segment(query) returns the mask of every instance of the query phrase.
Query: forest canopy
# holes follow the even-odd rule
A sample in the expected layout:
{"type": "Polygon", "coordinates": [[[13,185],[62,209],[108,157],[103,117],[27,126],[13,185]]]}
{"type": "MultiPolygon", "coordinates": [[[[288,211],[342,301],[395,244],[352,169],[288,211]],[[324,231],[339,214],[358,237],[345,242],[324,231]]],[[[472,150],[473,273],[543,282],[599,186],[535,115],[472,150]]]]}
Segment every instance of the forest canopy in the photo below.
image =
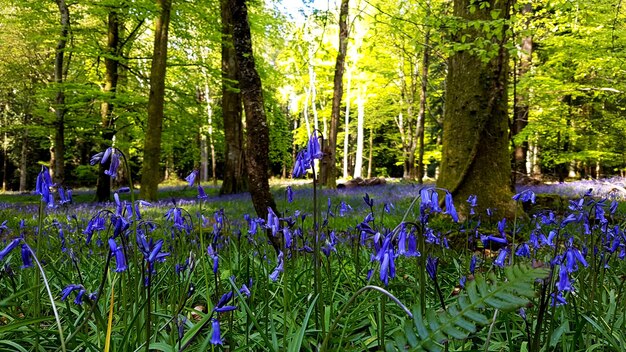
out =
{"type": "MultiPolygon", "coordinates": [[[[411,179],[436,178],[441,163],[444,116],[449,58],[462,51],[488,62],[498,53],[497,38],[506,37],[508,144],[513,176],[550,179],[593,178],[626,173],[626,123],[623,100],[626,87],[626,5],[617,0],[538,0],[513,2],[507,17],[487,1],[468,1],[468,11],[487,11],[491,18],[465,19],[456,16],[452,1],[349,0],[347,43],[334,168],[339,178],[386,176],[411,179]]],[[[146,134],[155,30],[161,7],[149,0],[26,1],[0,0],[0,159],[3,190],[28,191],[35,188],[35,178],[43,164],[59,175],[59,162],[63,167],[61,183],[70,187],[93,186],[102,170],[88,164],[91,155],[112,145],[124,152],[131,164],[133,180],[139,180],[146,134]],[[116,65],[115,85],[111,85],[110,66],[116,65]]],[[[326,137],[330,134],[334,76],[339,43],[340,1],[247,1],[256,67],[260,75],[269,130],[269,173],[275,177],[289,177],[297,154],[315,129],[326,137]]],[[[224,177],[227,137],[223,120],[223,91],[238,91],[222,74],[223,30],[219,0],[180,1],[172,0],[169,26],[159,167],[162,180],[183,178],[191,169],[199,169],[202,181],[224,177]]]]}

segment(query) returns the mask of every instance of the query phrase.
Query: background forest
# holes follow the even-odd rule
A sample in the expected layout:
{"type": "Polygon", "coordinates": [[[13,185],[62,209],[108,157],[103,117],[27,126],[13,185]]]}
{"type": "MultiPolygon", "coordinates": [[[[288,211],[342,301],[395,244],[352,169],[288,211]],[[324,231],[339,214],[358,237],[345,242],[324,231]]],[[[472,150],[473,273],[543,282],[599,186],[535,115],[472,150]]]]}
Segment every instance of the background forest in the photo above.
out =
{"type": "MultiPolygon", "coordinates": [[[[0,1],[0,6],[0,112],[1,170],[3,190],[26,191],[33,189],[41,165],[52,165],[51,172],[64,176],[57,180],[71,187],[93,186],[98,178],[98,167],[88,166],[90,156],[112,143],[129,157],[137,181],[143,155],[157,4],[146,0],[102,0],[68,1],[66,22],[57,1],[0,1]],[[118,73],[113,91],[106,65],[116,64],[118,73]],[[65,54],[60,71],[55,63],[60,53],[65,54]],[[116,27],[117,42],[111,44],[112,26],[116,27]]],[[[511,13],[507,49],[510,53],[509,100],[511,158],[516,173],[562,180],[567,177],[592,178],[626,172],[626,129],[624,115],[626,36],[624,3],[613,0],[574,1],[564,0],[517,1],[511,13]]],[[[438,0],[414,1],[352,0],[348,20],[348,40],[337,148],[337,170],[343,178],[380,176],[422,179],[420,163],[428,177],[435,177],[441,158],[442,123],[448,57],[455,51],[466,50],[488,57],[489,45],[483,41],[466,42],[452,14],[452,1],[438,0]]],[[[297,151],[303,146],[314,128],[327,137],[331,113],[334,68],[338,42],[339,3],[334,1],[256,1],[248,2],[256,64],[262,80],[270,135],[270,173],[277,177],[288,177],[297,151]]],[[[222,77],[222,30],[219,0],[173,1],[169,31],[161,160],[163,179],[180,179],[193,168],[199,168],[202,181],[223,177],[226,138],[222,111],[224,91],[232,90],[222,77]]],[[[490,21],[475,21],[470,24],[487,32],[490,21]]]]}

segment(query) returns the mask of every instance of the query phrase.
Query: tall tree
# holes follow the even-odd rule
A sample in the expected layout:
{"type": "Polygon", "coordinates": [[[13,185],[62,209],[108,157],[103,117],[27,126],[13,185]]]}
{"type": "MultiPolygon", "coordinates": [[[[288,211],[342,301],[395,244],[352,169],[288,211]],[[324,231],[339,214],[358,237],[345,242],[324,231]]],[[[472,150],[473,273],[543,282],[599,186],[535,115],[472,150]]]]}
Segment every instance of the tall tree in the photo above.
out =
{"type": "Polygon", "coordinates": [[[64,87],[63,82],[67,72],[68,62],[65,62],[65,54],[70,28],[70,15],[68,7],[65,0],[56,0],[60,15],[60,23],[61,27],[60,36],[56,48],[54,64],[54,78],[57,90],[54,109],[56,118],[54,124],[54,134],[51,152],[51,163],[53,180],[55,183],[62,184],[65,177],[65,124],[64,120],[66,112],[64,87]]]}
{"type": "MultiPolygon", "coordinates": [[[[119,55],[120,33],[119,34],[120,24],[117,8],[113,7],[109,10],[107,25],[107,45],[105,51],[105,80],[103,90],[106,96],[104,100],[101,104],[101,135],[103,144],[100,150],[103,150],[111,145],[115,132],[113,110],[113,100],[116,94],[119,75],[119,63],[118,59],[119,55]]],[[[109,167],[105,165],[99,164],[98,177],[96,191],[96,201],[108,201],[110,198],[111,187],[110,177],[105,174],[105,170],[109,167]]]]}
{"type": "Polygon", "coordinates": [[[247,178],[244,154],[244,133],[242,119],[242,103],[238,80],[238,69],[235,48],[233,44],[233,19],[229,0],[220,0],[222,28],[221,58],[222,76],[222,112],[224,128],[225,146],[225,162],[223,183],[220,189],[220,194],[232,194],[247,191],[247,178]]]}
{"type": "Polygon", "coordinates": [[[479,207],[495,209],[497,215],[513,216],[514,204],[511,199],[510,176],[511,168],[508,150],[507,82],[508,70],[508,53],[505,43],[511,1],[493,0],[478,2],[470,0],[454,0],[453,12],[456,17],[467,24],[467,28],[473,28],[471,22],[489,23],[489,26],[480,26],[482,30],[468,29],[457,33],[458,40],[465,36],[468,43],[481,42],[489,48],[488,55],[481,57],[477,52],[464,47],[449,57],[444,117],[443,156],[438,186],[448,189],[460,205],[464,205],[466,199],[472,194],[478,195],[479,207]]]}
{"type": "MultiPolygon", "coordinates": [[[[521,176],[529,174],[526,166],[529,144],[527,140],[519,141],[515,141],[515,136],[521,133],[524,128],[528,125],[528,119],[530,110],[529,103],[529,93],[527,89],[518,89],[518,82],[530,71],[532,60],[533,37],[529,34],[525,32],[521,42],[521,50],[518,58],[515,62],[515,72],[513,120],[510,130],[513,144],[513,182],[517,181],[521,176]]],[[[525,3],[521,12],[522,16],[526,15],[526,19],[523,30],[527,32],[530,25],[530,20],[528,15],[532,12],[532,3],[525,3]]]]}
{"type": "Polygon", "coordinates": [[[158,187],[161,177],[160,159],[161,151],[162,126],[164,111],[165,82],[170,15],[172,4],[172,0],[157,0],[157,5],[160,12],[155,25],[155,35],[151,69],[150,76],[150,91],[148,103],[148,117],[144,145],[144,152],[141,183],[141,197],[148,200],[156,200],[157,196],[158,187]]]}
{"type": "Polygon", "coordinates": [[[337,140],[341,103],[343,92],[343,76],[345,68],[345,61],[347,49],[348,35],[348,20],[349,0],[341,0],[339,20],[339,45],[334,74],[334,83],[331,116],[329,135],[327,137],[327,143],[325,143],[324,154],[321,165],[320,182],[330,188],[336,188],[336,160],[337,140]]]}
{"type": "MultiPolygon", "coordinates": [[[[419,152],[418,156],[416,176],[419,183],[423,183],[424,169],[424,139],[427,96],[428,78],[428,71],[430,59],[430,27],[428,26],[425,30],[421,69],[421,88],[420,103],[417,124],[417,137],[419,145],[419,152]]],[[[425,5],[426,9],[426,20],[428,20],[430,16],[430,0],[427,0],[425,5]]]]}
{"type": "MultiPolygon", "coordinates": [[[[260,218],[267,218],[269,207],[278,213],[277,208],[269,187],[269,176],[268,172],[269,166],[269,132],[263,98],[261,79],[256,69],[252,46],[252,42],[248,17],[248,12],[245,0],[232,0],[231,7],[233,22],[233,40],[239,71],[239,83],[245,112],[246,124],[246,160],[249,182],[249,190],[256,213],[260,218]]],[[[268,236],[275,248],[279,247],[278,237],[268,236]]]]}

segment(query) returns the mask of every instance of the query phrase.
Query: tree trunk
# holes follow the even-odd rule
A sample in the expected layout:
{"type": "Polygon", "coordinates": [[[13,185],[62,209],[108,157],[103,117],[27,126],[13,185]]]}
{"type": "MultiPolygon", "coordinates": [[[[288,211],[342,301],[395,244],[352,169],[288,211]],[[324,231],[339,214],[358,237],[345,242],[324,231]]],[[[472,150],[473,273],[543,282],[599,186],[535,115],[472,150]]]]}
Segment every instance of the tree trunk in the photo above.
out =
{"type": "MultiPolygon", "coordinates": [[[[21,138],[21,145],[20,160],[19,171],[20,175],[19,182],[19,192],[25,192],[27,189],[28,162],[28,129],[24,129],[21,138]]],[[[24,125],[27,125],[30,115],[26,113],[24,120],[24,125]]]]}
{"type": "MultiPolygon", "coordinates": [[[[269,187],[269,177],[268,173],[269,165],[269,131],[264,106],[261,81],[255,66],[247,8],[244,0],[232,0],[233,38],[239,72],[239,81],[245,113],[247,133],[246,146],[246,162],[249,180],[249,189],[254,207],[257,214],[260,218],[267,219],[268,208],[272,208],[277,214],[279,213],[269,187]]],[[[280,245],[278,238],[270,235],[269,239],[277,251],[280,245]]]]}
{"type": "MultiPolygon", "coordinates": [[[[206,108],[208,128],[209,145],[211,161],[211,178],[215,186],[217,184],[216,169],[216,162],[215,147],[213,135],[213,119],[212,100],[210,97],[210,93],[208,79],[208,75],[205,71],[205,90],[206,108]]],[[[205,173],[205,178],[208,178],[208,173],[205,173]]],[[[206,143],[206,136],[205,139],[205,145],[206,143]]]]}
{"type": "Polygon", "coordinates": [[[239,70],[237,65],[235,48],[233,44],[233,19],[229,0],[220,0],[222,27],[222,109],[225,139],[225,157],[224,178],[219,194],[233,194],[248,191],[247,173],[245,165],[244,140],[244,132],[242,118],[242,109],[241,94],[239,90],[238,74],[239,70]]]}
{"type": "Polygon", "coordinates": [[[367,173],[367,177],[368,179],[372,177],[373,159],[373,142],[374,134],[373,129],[370,129],[369,148],[368,167],[367,173]]]}
{"type": "MultiPolygon", "coordinates": [[[[108,30],[106,54],[104,59],[106,71],[103,91],[105,95],[105,99],[101,104],[101,129],[102,144],[99,150],[103,150],[112,145],[113,138],[115,135],[115,120],[113,114],[113,100],[116,94],[119,75],[119,64],[118,60],[119,52],[119,31],[120,25],[117,11],[113,8],[108,15],[108,30]]],[[[102,202],[110,200],[111,184],[111,178],[104,173],[108,168],[108,165],[99,164],[98,178],[96,189],[96,201],[102,202]]]]}
{"type": "MultiPolygon", "coordinates": [[[[518,91],[517,86],[517,82],[523,78],[530,70],[532,59],[532,48],[533,44],[531,36],[527,36],[522,39],[522,45],[520,53],[519,62],[515,76],[514,109],[514,120],[511,127],[511,135],[513,143],[513,171],[514,175],[513,179],[516,183],[520,176],[528,175],[528,171],[526,161],[529,146],[527,140],[520,143],[515,143],[514,137],[521,132],[528,125],[529,105],[528,91],[518,91]]],[[[522,11],[522,15],[528,15],[532,10],[532,4],[526,3],[522,11]]],[[[526,21],[526,28],[529,24],[529,21],[526,21]]]]}
{"type": "Polygon", "coordinates": [[[146,132],[144,144],[144,151],[141,184],[141,198],[148,200],[157,200],[158,185],[161,180],[161,169],[160,164],[161,148],[162,123],[164,112],[164,106],[165,84],[168,38],[169,25],[172,0],[157,0],[157,6],[160,12],[155,25],[155,36],[150,77],[150,91],[148,103],[148,116],[146,132]]]}
{"type": "MultiPolygon", "coordinates": [[[[417,137],[419,145],[419,151],[417,165],[416,176],[418,183],[422,184],[424,176],[424,166],[423,164],[424,152],[425,119],[427,96],[428,73],[430,57],[430,27],[427,26],[424,39],[423,54],[421,69],[421,87],[420,104],[417,123],[417,137]]],[[[426,1],[427,15],[427,20],[430,15],[430,1],[426,1]]]]}
{"type": "Polygon", "coordinates": [[[355,162],[354,173],[354,178],[362,177],[364,140],[364,113],[365,93],[361,92],[357,99],[357,141],[355,162]]]}
{"type": "MultiPolygon", "coordinates": [[[[470,51],[460,51],[453,54],[449,60],[445,99],[446,105],[444,114],[442,162],[438,186],[449,190],[453,195],[457,205],[462,213],[467,213],[466,199],[472,194],[477,195],[480,209],[492,208],[497,216],[513,216],[515,205],[511,198],[510,181],[511,168],[508,149],[507,83],[508,69],[508,55],[504,45],[506,40],[506,26],[503,26],[498,40],[493,36],[485,39],[492,40],[498,52],[486,63],[470,51]]],[[[499,14],[495,20],[509,19],[510,1],[488,0],[489,6],[484,7],[467,0],[454,0],[454,15],[467,21],[492,21],[492,14],[499,14]]],[[[470,44],[477,37],[485,37],[485,33],[470,29],[458,34],[468,35],[470,44]]]]}
{"type": "Polygon", "coordinates": [[[341,3],[339,19],[339,48],[336,61],[334,76],[334,81],[333,98],[331,112],[330,130],[325,145],[325,149],[321,164],[320,183],[330,188],[336,188],[336,159],[337,143],[338,125],[340,117],[340,111],[343,92],[343,76],[345,68],[345,59],[347,50],[348,34],[348,20],[349,0],[342,0],[341,3]]]}
{"type": "Polygon", "coordinates": [[[54,107],[56,118],[54,125],[55,125],[51,151],[51,164],[53,182],[59,184],[63,184],[65,176],[64,157],[65,150],[64,141],[64,118],[66,111],[63,83],[66,70],[64,63],[65,55],[65,51],[68,39],[70,24],[70,16],[68,7],[65,0],[56,0],[57,5],[60,13],[60,20],[61,28],[60,37],[56,47],[55,56],[54,79],[57,86],[57,90],[54,107]]]}
{"type": "Polygon", "coordinates": [[[347,76],[347,86],[346,103],[346,107],[344,121],[344,137],[343,160],[343,178],[347,179],[349,175],[348,165],[349,143],[349,123],[350,107],[350,103],[351,95],[350,97],[351,79],[351,71],[352,70],[348,69],[347,76]]]}

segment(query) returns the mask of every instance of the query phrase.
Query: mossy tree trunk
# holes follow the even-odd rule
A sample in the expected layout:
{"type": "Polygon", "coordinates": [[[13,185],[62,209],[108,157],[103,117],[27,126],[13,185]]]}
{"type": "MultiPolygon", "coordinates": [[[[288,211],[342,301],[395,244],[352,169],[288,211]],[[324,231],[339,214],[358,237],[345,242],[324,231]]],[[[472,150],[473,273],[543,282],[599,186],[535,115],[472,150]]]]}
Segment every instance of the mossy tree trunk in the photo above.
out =
{"type": "Polygon", "coordinates": [[[65,177],[65,153],[64,136],[65,128],[64,119],[67,109],[65,105],[65,93],[63,85],[69,65],[69,57],[66,61],[65,52],[70,32],[70,15],[68,6],[64,0],[56,0],[60,15],[60,19],[61,29],[55,52],[54,69],[54,79],[57,91],[56,95],[54,108],[56,119],[54,123],[54,134],[52,142],[51,155],[51,166],[53,182],[60,185],[63,184],[65,177]]]}
{"type": "Polygon", "coordinates": [[[225,139],[225,157],[224,178],[219,194],[233,194],[247,191],[247,177],[244,154],[244,133],[242,119],[242,103],[238,80],[238,69],[235,49],[233,43],[233,20],[229,0],[220,0],[222,31],[222,110],[225,139]]]}
{"type": "MultiPolygon", "coordinates": [[[[269,188],[269,132],[264,105],[261,80],[256,68],[252,48],[252,42],[247,8],[245,0],[231,0],[231,7],[233,22],[233,41],[236,53],[237,64],[239,69],[239,83],[245,112],[246,124],[246,161],[249,184],[249,190],[256,213],[261,218],[267,219],[268,208],[272,208],[278,215],[277,207],[269,188]]],[[[268,237],[275,249],[279,249],[279,240],[268,232],[268,237]]]]}
{"type": "Polygon", "coordinates": [[[164,106],[165,84],[168,38],[168,34],[172,1],[170,0],[157,0],[157,5],[160,12],[155,25],[155,36],[150,77],[150,91],[148,103],[148,118],[144,146],[144,152],[141,182],[141,198],[148,200],[157,200],[158,185],[162,177],[160,163],[161,147],[162,124],[164,113],[164,106]]]}
{"type": "Polygon", "coordinates": [[[502,20],[508,20],[511,2],[499,0],[480,1],[454,0],[454,15],[462,21],[491,21],[492,32],[468,30],[457,33],[457,40],[466,35],[466,42],[471,43],[482,40],[492,48],[489,57],[480,57],[468,50],[459,51],[450,57],[449,62],[445,100],[443,148],[441,171],[438,186],[450,190],[454,196],[455,202],[462,212],[466,211],[466,200],[470,194],[478,195],[479,209],[492,208],[497,216],[513,216],[515,205],[511,198],[510,176],[511,170],[508,146],[507,92],[508,56],[506,46],[506,27],[502,20]],[[489,6],[484,6],[487,1],[489,6]]]}

